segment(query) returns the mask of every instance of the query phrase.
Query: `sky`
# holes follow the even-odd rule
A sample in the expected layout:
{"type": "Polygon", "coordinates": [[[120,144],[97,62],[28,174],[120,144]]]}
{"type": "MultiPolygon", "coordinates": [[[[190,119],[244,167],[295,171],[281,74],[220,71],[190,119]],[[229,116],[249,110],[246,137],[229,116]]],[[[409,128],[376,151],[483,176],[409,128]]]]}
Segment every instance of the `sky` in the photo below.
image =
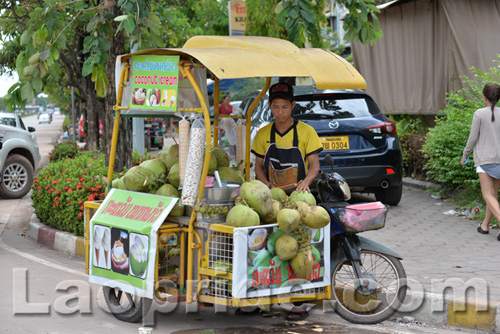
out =
{"type": "Polygon", "coordinates": [[[17,82],[18,79],[17,74],[15,74],[15,78],[9,76],[3,75],[5,76],[0,76],[0,97],[2,97],[6,95],[8,90],[13,84],[17,82]]]}

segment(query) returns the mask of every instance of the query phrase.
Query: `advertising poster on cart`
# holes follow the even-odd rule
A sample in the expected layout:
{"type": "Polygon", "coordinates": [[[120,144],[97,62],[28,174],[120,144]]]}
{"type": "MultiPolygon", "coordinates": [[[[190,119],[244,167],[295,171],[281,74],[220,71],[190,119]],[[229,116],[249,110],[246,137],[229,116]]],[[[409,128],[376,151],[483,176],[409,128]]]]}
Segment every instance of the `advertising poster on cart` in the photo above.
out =
{"type": "Polygon", "coordinates": [[[160,227],[174,206],[179,199],[116,189],[112,189],[90,221],[89,282],[114,287],[126,292],[143,297],[152,298],[154,291],[154,271],[156,258],[157,240],[157,232],[160,227]]]}
{"type": "Polygon", "coordinates": [[[317,229],[306,228],[310,231],[311,239],[310,247],[313,261],[312,269],[306,280],[298,277],[291,267],[290,260],[281,261],[276,250],[276,241],[285,234],[293,235],[282,231],[277,224],[263,226],[236,228],[234,232],[234,246],[232,295],[236,298],[246,298],[261,297],[323,287],[330,285],[330,225],[317,229]]]}
{"type": "Polygon", "coordinates": [[[177,111],[179,75],[179,67],[178,69],[179,56],[174,56],[134,55],[131,62],[132,74],[132,93],[130,103],[130,109],[138,109],[147,110],[152,113],[161,113],[161,111],[177,111]]]}

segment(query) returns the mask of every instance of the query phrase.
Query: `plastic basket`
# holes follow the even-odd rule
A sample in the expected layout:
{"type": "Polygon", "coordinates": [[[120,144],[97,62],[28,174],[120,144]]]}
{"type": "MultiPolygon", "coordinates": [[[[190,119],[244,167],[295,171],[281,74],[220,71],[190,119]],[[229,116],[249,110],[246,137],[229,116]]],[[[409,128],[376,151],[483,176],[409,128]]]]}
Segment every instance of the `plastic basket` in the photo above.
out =
{"type": "Polygon", "coordinates": [[[342,223],[347,232],[360,232],[380,229],[385,226],[386,216],[389,207],[380,202],[374,202],[372,203],[350,205],[345,207],[343,212],[342,223]]]}

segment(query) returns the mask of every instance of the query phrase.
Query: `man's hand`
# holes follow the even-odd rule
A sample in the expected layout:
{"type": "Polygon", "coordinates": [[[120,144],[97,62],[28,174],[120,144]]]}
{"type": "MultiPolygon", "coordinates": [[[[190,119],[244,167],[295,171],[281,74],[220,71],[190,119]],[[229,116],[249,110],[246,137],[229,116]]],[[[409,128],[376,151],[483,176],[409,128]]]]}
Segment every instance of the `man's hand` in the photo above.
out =
{"type": "Polygon", "coordinates": [[[302,192],[300,191],[305,191],[310,192],[310,188],[309,187],[306,183],[301,181],[298,182],[296,188],[297,191],[302,192]]]}

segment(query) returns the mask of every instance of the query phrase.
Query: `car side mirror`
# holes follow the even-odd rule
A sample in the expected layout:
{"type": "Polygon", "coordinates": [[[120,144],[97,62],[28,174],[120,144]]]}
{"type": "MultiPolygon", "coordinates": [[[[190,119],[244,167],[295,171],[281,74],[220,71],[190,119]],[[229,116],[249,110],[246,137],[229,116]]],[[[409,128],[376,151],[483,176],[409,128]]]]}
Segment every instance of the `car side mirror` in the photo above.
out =
{"type": "Polygon", "coordinates": [[[0,149],[2,149],[2,145],[3,145],[1,141],[0,143],[0,149]]]}
{"type": "Polygon", "coordinates": [[[35,132],[36,130],[34,127],[28,126],[28,132],[35,132]]]}

